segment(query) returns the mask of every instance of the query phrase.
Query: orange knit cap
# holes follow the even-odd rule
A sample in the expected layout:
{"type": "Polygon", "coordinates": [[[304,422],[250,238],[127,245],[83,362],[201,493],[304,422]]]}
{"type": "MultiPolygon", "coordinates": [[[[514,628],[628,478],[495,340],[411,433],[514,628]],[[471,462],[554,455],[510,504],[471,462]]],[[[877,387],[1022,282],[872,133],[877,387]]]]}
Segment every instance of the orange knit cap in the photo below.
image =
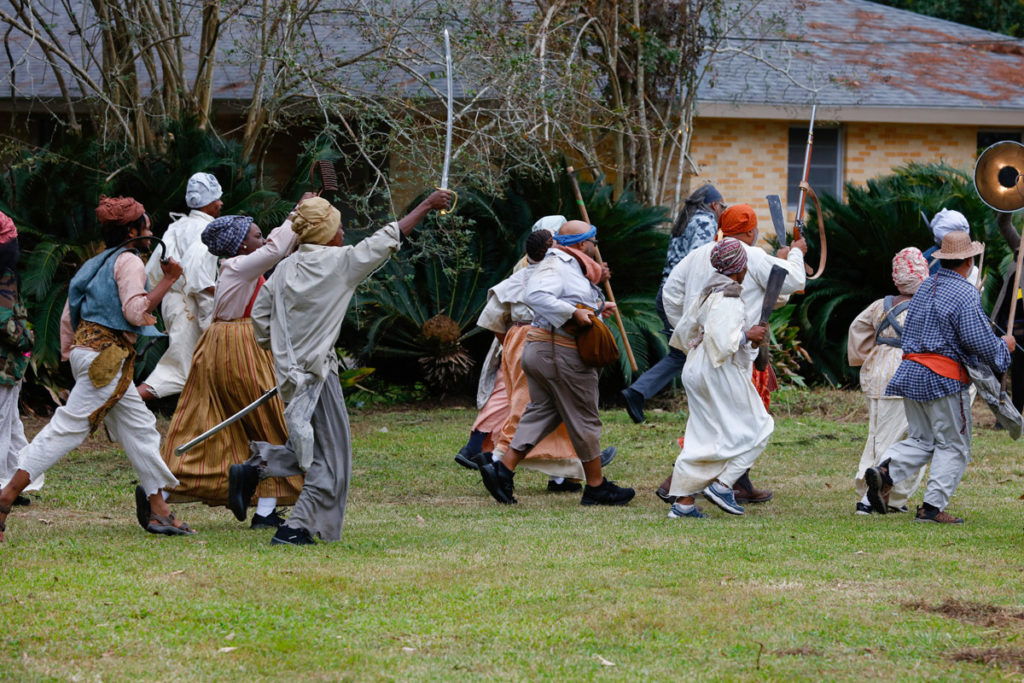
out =
{"type": "Polygon", "coordinates": [[[757,228],[757,220],[755,212],[750,205],[744,204],[732,205],[722,213],[720,219],[720,228],[723,234],[727,236],[744,233],[757,228]]]}
{"type": "Polygon", "coordinates": [[[102,224],[127,224],[140,218],[145,212],[144,206],[133,198],[127,197],[109,197],[101,195],[96,211],[97,220],[102,224]]]}

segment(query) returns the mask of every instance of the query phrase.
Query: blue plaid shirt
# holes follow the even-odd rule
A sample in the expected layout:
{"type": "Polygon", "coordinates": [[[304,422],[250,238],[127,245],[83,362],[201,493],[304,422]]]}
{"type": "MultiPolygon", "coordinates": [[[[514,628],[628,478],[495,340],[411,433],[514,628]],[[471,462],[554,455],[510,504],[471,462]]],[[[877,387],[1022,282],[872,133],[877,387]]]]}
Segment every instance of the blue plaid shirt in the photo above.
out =
{"type": "MultiPolygon", "coordinates": [[[[1006,343],[994,334],[989,321],[981,307],[979,293],[967,280],[954,271],[944,268],[924,281],[911,300],[902,337],[902,349],[904,353],[937,353],[973,367],[988,364],[998,373],[1004,372],[1010,363],[1010,354],[1006,343]]],[[[966,387],[960,381],[940,376],[916,361],[903,360],[888,386],[885,394],[924,402],[960,392],[966,387]]]]}

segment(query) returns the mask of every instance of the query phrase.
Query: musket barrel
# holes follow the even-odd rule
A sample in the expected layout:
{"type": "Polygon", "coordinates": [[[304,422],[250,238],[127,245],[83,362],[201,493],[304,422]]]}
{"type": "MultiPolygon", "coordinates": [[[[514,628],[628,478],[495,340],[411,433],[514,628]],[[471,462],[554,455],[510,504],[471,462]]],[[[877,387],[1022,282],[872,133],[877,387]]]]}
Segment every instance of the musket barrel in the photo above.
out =
{"type": "MultiPolygon", "coordinates": [[[[805,153],[801,181],[805,184],[809,182],[809,175],[814,135],[814,125],[816,114],[816,103],[812,108],[805,153]]],[[[806,190],[801,187],[799,191],[799,198],[795,224],[798,230],[802,230],[804,223],[804,216],[806,205],[806,190]]],[[[794,235],[795,240],[800,235],[794,235]]]]}

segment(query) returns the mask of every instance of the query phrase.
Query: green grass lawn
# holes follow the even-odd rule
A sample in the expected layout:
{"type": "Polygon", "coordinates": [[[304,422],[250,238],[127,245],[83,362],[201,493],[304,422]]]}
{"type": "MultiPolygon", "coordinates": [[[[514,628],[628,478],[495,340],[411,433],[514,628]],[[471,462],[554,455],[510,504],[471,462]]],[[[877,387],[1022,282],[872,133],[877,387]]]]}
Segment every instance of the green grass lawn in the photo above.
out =
{"type": "Polygon", "coordinates": [[[451,458],[467,437],[473,410],[443,409],[353,414],[354,472],[343,541],[310,548],[270,547],[270,531],[251,532],[226,510],[179,504],[176,512],[201,533],[188,539],[144,534],[133,518],[134,475],[120,451],[75,452],[51,470],[32,507],[14,509],[0,554],[0,680],[286,680],[503,678],[508,679],[895,680],[1018,679],[1024,672],[1023,446],[989,427],[993,419],[976,406],[975,457],[949,509],[968,520],[959,528],[911,523],[909,515],[855,517],[852,479],[867,430],[859,393],[817,391],[776,395],[777,430],[755,470],[755,483],[775,490],[776,500],[731,518],[704,502],[709,520],[665,520],[668,507],[651,493],[671,468],[686,419],[678,412],[650,413],[648,426],[634,426],[622,410],[605,412],[605,442],[620,449],[609,476],[639,493],[626,508],[583,508],[574,494],[547,494],[543,475],[523,470],[517,477],[518,506],[502,507],[490,500],[476,474],[455,465],[451,458]]]}

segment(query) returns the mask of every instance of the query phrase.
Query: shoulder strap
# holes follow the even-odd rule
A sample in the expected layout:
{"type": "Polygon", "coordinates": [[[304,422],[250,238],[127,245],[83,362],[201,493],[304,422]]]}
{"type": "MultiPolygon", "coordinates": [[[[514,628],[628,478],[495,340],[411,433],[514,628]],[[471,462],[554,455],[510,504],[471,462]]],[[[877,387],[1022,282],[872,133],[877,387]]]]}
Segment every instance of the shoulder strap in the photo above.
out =
{"type": "Polygon", "coordinates": [[[876,330],[875,338],[876,344],[883,344],[893,346],[899,346],[902,337],[903,328],[898,318],[910,306],[910,298],[893,305],[894,296],[890,295],[884,298],[884,306],[886,311],[882,321],[876,330]],[[882,336],[882,333],[890,328],[893,332],[895,336],[882,336]]]}

